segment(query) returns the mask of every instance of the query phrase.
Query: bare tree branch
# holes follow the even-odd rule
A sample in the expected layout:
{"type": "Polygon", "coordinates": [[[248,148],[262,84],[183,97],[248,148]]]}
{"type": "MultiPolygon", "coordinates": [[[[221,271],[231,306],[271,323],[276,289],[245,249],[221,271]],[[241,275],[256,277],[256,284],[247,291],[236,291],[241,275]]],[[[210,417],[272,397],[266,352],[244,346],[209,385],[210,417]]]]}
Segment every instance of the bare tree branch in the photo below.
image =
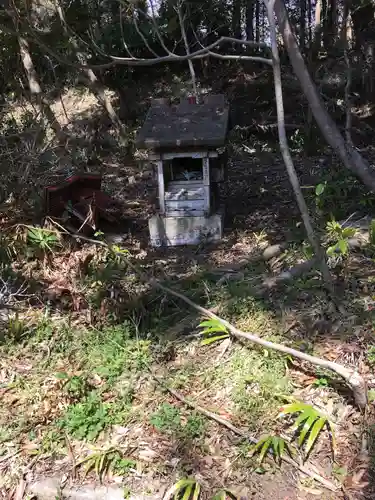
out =
{"type": "Polygon", "coordinates": [[[211,51],[209,51],[209,55],[218,59],[225,60],[249,61],[257,62],[266,64],[272,66],[272,60],[270,59],[265,58],[257,56],[249,56],[243,55],[239,56],[233,55],[222,55],[218,53],[211,51]]]}
{"type": "MultiPolygon", "coordinates": [[[[190,55],[190,49],[186,33],[185,24],[185,18],[182,12],[182,3],[183,2],[179,1],[176,8],[178,16],[180,27],[181,32],[185,47],[186,53],[188,55],[190,55]]],[[[193,89],[193,93],[198,101],[198,94],[196,80],[196,76],[193,63],[189,58],[188,63],[191,76],[191,81],[193,89]]]]}
{"type": "Polygon", "coordinates": [[[120,2],[119,9],[120,27],[122,42],[125,50],[129,56],[130,58],[135,59],[135,58],[131,52],[126,42],[124,35],[123,25],[122,12],[122,6],[120,2]]]}
{"type": "Polygon", "coordinates": [[[152,48],[149,44],[146,38],[140,29],[138,25],[137,17],[135,11],[133,14],[133,22],[136,30],[138,34],[141,38],[146,47],[155,57],[159,57],[159,56],[152,48]]]}
{"type": "Polygon", "coordinates": [[[159,28],[156,21],[155,9],[154,5],[153,0],[149,0],[150,7],[152,13],[151,18],[155,32],[162,47],[166,52],[168,54],[172,56],[176,55],[172,53],[165,44],[162,36],[161,35],[159,28]]]}

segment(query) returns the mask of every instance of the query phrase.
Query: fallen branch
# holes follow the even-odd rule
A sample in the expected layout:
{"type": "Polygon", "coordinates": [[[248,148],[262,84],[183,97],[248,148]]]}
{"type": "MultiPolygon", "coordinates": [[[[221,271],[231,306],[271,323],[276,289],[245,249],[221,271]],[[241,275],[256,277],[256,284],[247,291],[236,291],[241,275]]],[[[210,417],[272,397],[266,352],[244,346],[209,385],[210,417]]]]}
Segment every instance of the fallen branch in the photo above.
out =
{"type": "MultiPolygon", "coordinates": [[[[367,386],[365,381],[359,373],[353,370],[347,368],[337,363],[326,360],[313,356],[283,345],[265,340],[251,333],[241,331],[228,322],[209,310],[193,302],[186,296],[167,287],[154,279],[147,281],[152,285],[182,300],[189,305],[205,316],[216,320],[222,323],[233,336],[240,338],[245,338],[256,344],[266,348],[278,351],[295,357],[321,367],[335,372],[343,378],[351,389],[356,403],[360,409],[364,409],[367,405],[367,386]]],[[[137,269],[130,264],[135,271],[137,269]]]]}
{"type": "MultiPolygon", "coordinates": [[[[210,419],[229,429],[235,434],[249,441],[256,445],[258,441],[253,437],[235,426],[227,420],[187,399],[180,393],[167,385],[149,369],[150,372],[153,378],[162,388],[170,393],[174,397],[187,406],[200,413],[210,419]]],[[[281,459],[299,470],[306,475],[312,478],[331,491],[337,491],[338,488],[330,481],[310,470],[306,467],[297,463],[295,460],[286,455],[282,455],[281,459]]]]}
{"type": "Polygon", "coordinates": [[[280,284],[284,284],[286,282],[291,281],[297,278],[310,271],[317,263],[317,259],[314,258],[295,265],[295,266],[280,273],[276,276],[268,278],[266,278],[257,290],[257,294],[262,295],[271,288],[273,288],[280,284]]]}
{"type": "MultiPolygon", "coordinates": [[[[154,278],[150,278],[143,273],[140,269],[128,260],[127,264],[138,274],[142,281],[173,296],[178,298],[205,316],[216,320],[222,323],[232,335],[238,338],[244,338],[256,344],[266,348],[287,354],[320,367],[328,369],[336,373],[342,377],[353,392],[354,399],[357,405],[360,409],[364,409],[367,405],[368,401],[367,386],[366,382],[362,376],[354,370],[349,369],[337,363],[322,359],[283,345],[265,340],[252,333],[244,332],[238,329],[227,321],[221,318],[211,311],[197,304],[183,294],[172,289],[162,284],[154,278]]],[[[73,234],[65,230],[65,232],[75,238],[94,243],[108,248],[108,244],[104,242],[73,234]]],[[[123,257],[122,253],[117,254],[123,257]]]]}

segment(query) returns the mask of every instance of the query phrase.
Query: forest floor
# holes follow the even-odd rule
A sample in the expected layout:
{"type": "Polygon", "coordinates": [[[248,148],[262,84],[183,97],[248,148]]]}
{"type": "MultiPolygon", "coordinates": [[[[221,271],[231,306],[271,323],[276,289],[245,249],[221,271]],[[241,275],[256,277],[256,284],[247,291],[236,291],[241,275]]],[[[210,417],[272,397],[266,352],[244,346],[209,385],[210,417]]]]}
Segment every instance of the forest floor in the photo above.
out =
{"type": "MultiPolygon", "coordinates": [[[[161,498],[180,477],[193,477],[201,484],[203,499],[224,488],[243,498],[287,500],[308,499],[375,498],[373,404],[363,416],[355,407],[349,390],[330,373],[242,341],[228,340],[202,346],[198,316],[178,300],[156,290],[139,278],[134,266],[149,276],[156,277],[206,308],[212,308],[242,330],[360,370],[372,389],[375,385],[371,372],[375,362],[374,324],[371,310],[374,292],[373,258],[363,251],[351,254],[332,271],[346,314],[338,313],[328,299],[315,270],[260,297],[253,293],[260,282],[306,259],[300,218],[276,145],[238,140],[232,140],[228,179],[223,194],[227,208],[224,240],[217,245],[161,250],[151,249],[147,244],[147,217],[151,212],[155,186],[150,172],[142,170],[118,150],[101,155],[99,162],[105,179],[105,189],[120,203],[119,222],[106,237],[128,251],[121,257],[110,249],[61,235],[52,252],[38,253],[29,242],[27,224],[36,224],[37,197],[29,193],[66,176],[66,166],[56,160],[54,169],[37,162],[44,174],[37,182],[36,171],[15,203],[10,199],[2,208],[2,231],[6,238],[11,260],[1,293],[11,297],[12,314],[5,305],[1,312],[3,327],[0,367],[0,494],[5,498],[62,498],[76,485],[116,486],[123,497],[161,498]],[[189,400],[218,415],[255,438],[277,433],[291,439],[298,462],[306,458],[290,432],[291,419],[277,418],[282,407],[293,398],[312,404],[332,421],[336,443],[334,456],[329,432],[324,428],[305,464],[310,471],[330,480],[337,488],[333,493],[292,466],[275,462],[271,457],[262,463],[252,454],[250,442],[183,404],[162,387],[151,373],[189,400]],[[255,258],[264,247],[288,240],[292,243],[284,253],[266,263],[255,258]],[[46,478],[56,479],[56,496],[40,491],[46,478]]],[[[325,153],[312,158],[295,151],[296,167],[312,207],[314,203],[313,187],[323,179],[325,165],[336,161],[325,153]]]]}

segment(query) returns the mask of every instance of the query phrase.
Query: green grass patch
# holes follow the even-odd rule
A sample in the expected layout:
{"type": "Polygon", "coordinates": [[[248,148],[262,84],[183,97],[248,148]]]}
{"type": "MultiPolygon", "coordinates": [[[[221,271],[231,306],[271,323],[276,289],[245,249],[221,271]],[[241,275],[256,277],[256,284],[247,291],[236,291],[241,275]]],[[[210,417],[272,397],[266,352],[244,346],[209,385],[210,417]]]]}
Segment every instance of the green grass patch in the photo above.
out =
{"type": "Polygon", "coordinates": [[[193,412],[188,415],[186,419],[182,418],[180,409],[167,403],[162,403],[156,412],[151,415],[150,419],[150,423],[160,432],[172,435],[184,441],[190,441],[204,437],[206,426],[206,420],[202,415],[196,412],[193,412]]]}
{"type": "Polygon", "coordinates": [[[103,402],[98,392],[92,392],[80,402],[69,406],[65,414],[57,423],[58,427],[65,430],[71,435],[78,439],[86,439],[90,441],[94,441],[99,437],[100,433],[113,424],[125,424],[128,420],[131,409],[130,405],[123,402],[117,403],[107,402],[103,402]]]}
{"type": "Polygon", "coordinates": [[[101,330],[96,330],[90,333],[89,340],[85,347],[86,360],[86,366],[90,369],[106,379],[109,383],[113,383],[115,379],[128,372],[141,371],[146,365],[151,362],[152,356],[150,348],[150,341],[144,340],[139,340],[135,338],[130,326],[127,322],[116,326],[105,327],[101,330]]]}
{"type": "Polygon", "coordinates": [[[32,427],[45,419],[45,408],[52,408],[51,417],[47,417],[49,424],[57,433],[63,430],[77,439],[96,440],[101,432],[116,423],[125,424],[132,416],[132,403],[133,392],[131,387],[124,390],[124,380],[133,381],[143,372],[147,364],[153,361],[150,341],[138,338],[137,333],[130,323],[125,322],[114,326],[108,326],[101,329],[74,329],[64,320],[58,321],[44,318],[41,322],[27,326],[28,333],[19,344],[9,338],[3,350],[6,357],[7,366],[30,365],[31,369],[23,373],[15,373],[6,387],[10,389],[9,400],[17,399],[19,411],[10,418],[4,401],[4,411],[0,411],[1,440],[5,441],[22,434],[23,430],[32,427]]]}
{"type": "Polygon", "coordinates": [[[257,350],[246,347],[236,346],[230,358],[227,362],[220,365],[216,371],[215,378],[211,381],[213,385],[212,392],[216,389],[222,390],[227,387],[238,418],[246,423],[249,428],[255,429],[259,421],[266,421],[271,422],[278,412],[281,396],[291,393],[291,385],[286,373],[284,357],[266,350],[257,350]]]}

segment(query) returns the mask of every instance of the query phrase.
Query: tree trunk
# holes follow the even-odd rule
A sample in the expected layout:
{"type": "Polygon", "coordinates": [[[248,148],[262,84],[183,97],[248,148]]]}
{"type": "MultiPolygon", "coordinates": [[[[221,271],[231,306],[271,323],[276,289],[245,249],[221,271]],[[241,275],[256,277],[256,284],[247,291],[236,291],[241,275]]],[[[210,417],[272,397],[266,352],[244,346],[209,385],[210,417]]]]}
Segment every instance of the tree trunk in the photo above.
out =
{"type": "Polygon", "coordinates": [[[338,9],[337,0],[330,0],[330,7],[329,18],[330,22],[331,46],[333,46],[336,44],[338,32],[338,9]]]}
{"type": "Polygon", "coordinates": [[[367,163],[357,150],[345,144],[345,141],[338,128],[326,110],[307,69],[292,30],[283,0],[275,0],[275,11],[285,45],[294,71],[300,82],[301,87],[308,101],[315,119],[322,133],[326,140],[339,156],[347,169],[356,174],[370,190],[375,192],[375,174],[367,163]]]}
{"type": "Polygon", "coordinates": [[[315,9],[315,16],[314,37],[314,50],[317,54],[320,51],[321,47],[321,43],[322,23],[321,19],[322,15],[322,0],[316,0],[315,9]]]}
{"type": "Polygon", "coordinates": [[[324,50],[327,50],[329,43],[328,21],[328,0],[321,0],[322,12],[321,11],[322,30],[323,46],[324,50]]]}
{"type": "Polygon", "coordinates": [[[241,39],[242,34],[241,31],[241,0],[232,0],[232,29],[233,37],[239,39],[241,39]]]}
{"type": "Polygon", "coordinates": [[[351,57],[349,47],[348,45],[347,30],[346,28],[348,23],[348,9],[344,6],[344,10],[343,17],[344,15],[343,23],[345,26],[345,30],[343,30],[343,37],[342,41],[345,61],[346,65],[346,74],[345,97],[345,110],[346,114],[345,135],[346,141],[348,145],[353,146],[351,134],[352,116],[351,109],[352,107],[350,93],[351,93],[352,71],[350,57],[351,57]]]}
{"type": "Polygon", "coordinates": [[[256,1],[255,8],[255,40],[258,44],[260,41],[260,0],[254,0],[256,1]]]}
{"type": "MultiPolygon", "coordinates": [[[[188,38],[186,34],[185,23],[185,18],[182,11],[182,2],[180,2],[177,7],[177,11],[180,27],[182,37],[184,42],[186,54],[189,55],[190,53],[190,49],[189,42],[188,38]]],[[[198,93],[196,81],[196,76],[193,61],[189,58],[188,64],[191,77],[191,81],[193,93],[198,103],[198,93]]]]}
{"type": "Polygon", "coordinates": [[[300,46],[303,52],[304,52],[305,48],[306,36],[306,0],[300,0],[300,21],[299,40],[300,46]]]}
{"type": "Polygon", "coordinates": [[[340,41],[344,47],[345,47],[347,43],[351,43],[351,28],[350,24],[351,24],[349,13],[349,6],[351,2],[351,0],[344,0],[343,9],[343,15],[340,34],[340,41]]]}
{"type": "Polygon", "coordinates": [[[311,54],[312,42],[312,4],[311,0],[308,0],[307,4],[308,24],[308,40],[309,54],[311,54]]]}
{"type": "Polygon", "coordinates": [[[46,99],[41,88],[37,74],[31,57],[29,45],[26,39],[19,35],[18,36],[18,40],[21,58],[27,78],[30,90],[32,100],[34,100],[40,111],[42,116],[44,116],[49,125],[54,131],[59,142],[64,142],[66,139],[66,135],[63,131],[52,109],[46,99]]]}
{"type": "Polygon", "coordinates": [[[254,15],[254,0],[247,0],[246,9],[246,39],[249,41],[253,41],[254,39],[253,19],[254,15]]]}
{"type": "Polygon", "coordinates": [[[278,129],[280,148],[282,155],[293,190],[302,218],[309,241],[319,262],[325,286],[334,299],[334,293],[333,284],[330,272],[326,261],[325,254],[315,233],[312,225],[308,210],[295,169],[288,144],[285,126],[283,97],[282,92],[281,70],[278,47],[274,15],[274,0],[264,0],[267,8],[267,15],[269,22],[273,67],[278,129]]]}

